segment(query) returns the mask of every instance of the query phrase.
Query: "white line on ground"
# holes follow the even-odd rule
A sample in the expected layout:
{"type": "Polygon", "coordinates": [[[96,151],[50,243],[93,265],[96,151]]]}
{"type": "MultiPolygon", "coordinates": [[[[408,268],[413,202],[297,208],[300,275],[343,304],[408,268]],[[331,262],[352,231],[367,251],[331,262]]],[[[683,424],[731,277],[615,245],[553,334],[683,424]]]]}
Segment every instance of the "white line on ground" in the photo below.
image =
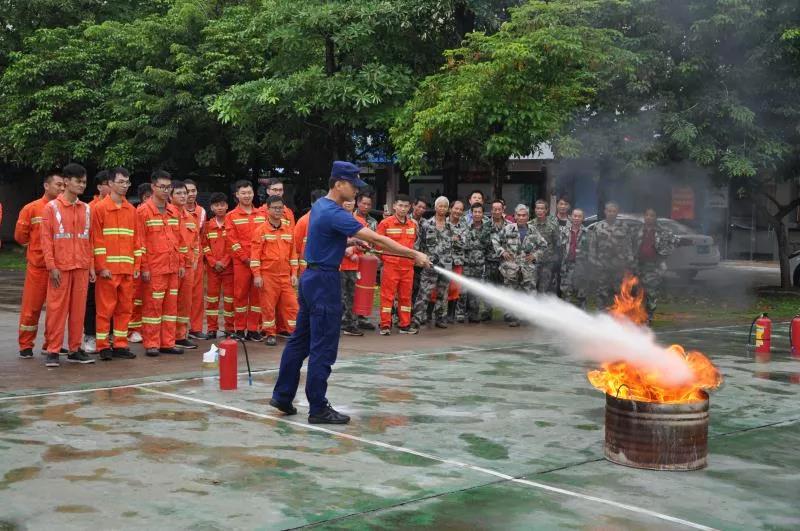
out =
{"type": "Polygon", "coordinates": [[[568,490],[542,483],[518,478],[493,470],[450,459],[442,458],[428,453],[344,433],[310,424],[289,420],[281,416],[273,416],[215,402],[173,393],[164,392],[146,387],[140,387],[143,391],[168,397],[177,400],[201,404],[258,418],[280,422],[311,431],[317,432],[390,450],[409,454],[446,464],[482,473],[516,483],[556,493],[602,504],[677,524],[683,525],[690,528],[710,531],[716,529],[701,524],[660,513],[636,506],[568,490]]]}

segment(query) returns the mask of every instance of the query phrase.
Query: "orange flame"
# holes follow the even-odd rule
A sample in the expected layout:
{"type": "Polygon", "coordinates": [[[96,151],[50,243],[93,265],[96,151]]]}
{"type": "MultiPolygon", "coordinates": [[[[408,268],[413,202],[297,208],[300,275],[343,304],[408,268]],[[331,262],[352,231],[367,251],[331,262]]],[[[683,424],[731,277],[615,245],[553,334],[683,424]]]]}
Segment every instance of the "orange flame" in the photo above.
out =
{"type": "MultiPolygon", "coordinates": [[[[723,382],[719,372],[705,355],[696,351],[686,352],[681,345],[672,345],[666,351],[667,356],[678,356],[689,366],[692,376],[689,382],[675,386],[666,386],[658,372],[634,366],[624,361],[602,363],[602,370],[591,371],[586,375],[592,385],[607,394],[621,398],[645,402],[676,403],[694,402],[705,399],[702,391],[718,387],[723,382]]],[[[615,297],[615,303],[608,311],[617,318],[639,324],[647,322],[647,315],[644,305],[644,291],[638,288],[640,283],[636,277],[626,275],[621,287],[620,294],[615,297]]]]}

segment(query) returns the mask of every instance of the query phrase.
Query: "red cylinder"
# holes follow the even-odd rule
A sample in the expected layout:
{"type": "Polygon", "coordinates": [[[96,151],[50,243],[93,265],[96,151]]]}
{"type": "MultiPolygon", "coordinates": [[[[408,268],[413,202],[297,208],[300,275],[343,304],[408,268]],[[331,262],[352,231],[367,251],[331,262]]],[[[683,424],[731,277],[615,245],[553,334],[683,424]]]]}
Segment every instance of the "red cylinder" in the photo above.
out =
{"type": "Polygon", "coordinates": [[[771,354],[771,334],[772,322],[765,313],[755,321],[755,339],[754,350],[756,354],[767,355],[771,354]]]}
{"type": "Polygon", "coordinates": [[[238,386],[238,345],[236,341],[230,339],[226,339],[219,343],[219,382],[220,390],[236,390],[238,386]]]}
{"type": "Polygon", "coordinates": [[[790,335],[791,353],[793,357],[800,358],[800,315],[796,315],[792,320],[790,326],[790,335]]]}
{"type": "Polygon", "coordinates": [[[353,304],[353,311],[355,315],[370,316],[372,313],[374,302],[374,291],[378,266],[378,258],[373,255],[360,255],[359,260],[358,276],[356,282],[354,299],[353,304]]]}

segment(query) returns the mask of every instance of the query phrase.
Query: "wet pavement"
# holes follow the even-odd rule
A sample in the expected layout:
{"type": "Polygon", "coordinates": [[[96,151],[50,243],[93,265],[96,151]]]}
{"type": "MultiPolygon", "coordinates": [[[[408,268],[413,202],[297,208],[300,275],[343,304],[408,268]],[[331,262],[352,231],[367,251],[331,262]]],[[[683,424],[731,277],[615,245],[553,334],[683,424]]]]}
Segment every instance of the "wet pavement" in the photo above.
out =
{"type": "Polygon", "coordinates": [[[548,528],[629,529],[717,528],[726,529],[797,529],[800,525],[800,408],[800,363],[785,352],[788,338],[781,324],[773,337],[777,351],[769,361],[757,362],[744,350],[747,326],[711,328],[661,333],[662,340],[706,352],[725,374],[725,384],[712,394],[708,469],[692,472],[653,472],[618,466],[603,460],[604,397],[587,383],[585,364],[560,354],[531,328],[512,330],[498,324],[401,337],[347,338],[331,379],[329,397],[354,420],[348,427],[319,427],[306,424],[307,402],[298,397],[299,415],[286,418],[265,406],[274,382],[278,354],[259,345],[252,354],[259,371],[251,387],[242,375],[237,391],[220,392],[212,371],[202,372],[198,354],[171,359],[116,361],[94,367],[63,367],[49,372],[37,361],[3,359],[4,367],[16,366],[16,374],[0,380],[0,528],[62,529],[109,528],[276,529],[309,525],[330,528],[544,529],[548,528]],[[60,394],[16,395],[47,392],[43,377],[64,391],[60,394]],[[111,384],[120,387],[100,390],[85,389],[111,384]]]}

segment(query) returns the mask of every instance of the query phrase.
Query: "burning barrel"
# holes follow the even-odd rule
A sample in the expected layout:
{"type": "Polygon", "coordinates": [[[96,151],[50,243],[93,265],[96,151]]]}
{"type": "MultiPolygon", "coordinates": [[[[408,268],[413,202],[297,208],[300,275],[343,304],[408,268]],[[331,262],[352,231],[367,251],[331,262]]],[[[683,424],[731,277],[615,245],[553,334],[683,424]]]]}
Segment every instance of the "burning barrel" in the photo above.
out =
{"type": "Polygon", "coordinates": [[[707,466],[707,441],[709,417],[709,403],[708,394],[701,390],[703,398],[695,401],[674,403],[665,402],[645,402],[620,398],[606,394],[605,458],[610,461],[622,465],[645,469],[681,471],[701,469],[707,466]]]}

